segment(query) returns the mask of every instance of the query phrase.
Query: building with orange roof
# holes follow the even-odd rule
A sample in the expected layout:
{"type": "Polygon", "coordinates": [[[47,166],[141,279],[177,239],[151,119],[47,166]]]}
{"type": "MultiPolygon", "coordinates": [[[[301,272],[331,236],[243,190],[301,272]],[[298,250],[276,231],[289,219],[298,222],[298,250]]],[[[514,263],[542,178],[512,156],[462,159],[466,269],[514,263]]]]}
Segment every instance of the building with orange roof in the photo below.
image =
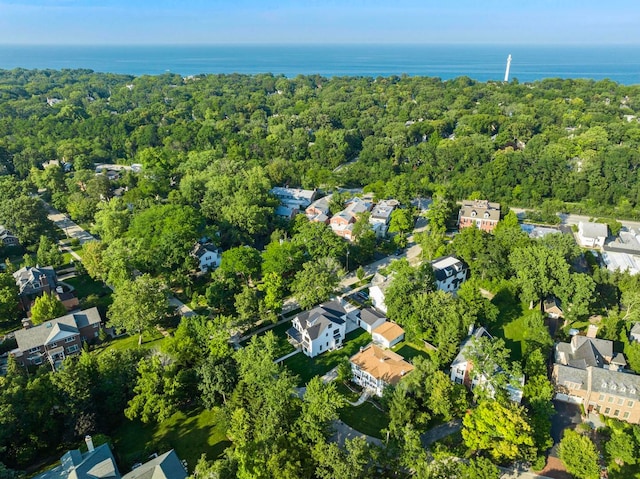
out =
{"type": "Polygon", "coordinates": [[[374,343],[385,348],[390,348],[404,339],[405,331],[398,324],[387,321],[373,330],[372,337],[374,343]]]}
{"type": "Polygon", "coordinates": [[[352,378],[355,383],[381,397],[383,393],[384,388],[389,385],[396,385],[403,377],[414,369],[412,365],[404,360],[402,356],[389,350],[383,349],[373,344],[371,344],[365,348],[361,349],[359,353],[350,358],[352,370],[352,378]]]}

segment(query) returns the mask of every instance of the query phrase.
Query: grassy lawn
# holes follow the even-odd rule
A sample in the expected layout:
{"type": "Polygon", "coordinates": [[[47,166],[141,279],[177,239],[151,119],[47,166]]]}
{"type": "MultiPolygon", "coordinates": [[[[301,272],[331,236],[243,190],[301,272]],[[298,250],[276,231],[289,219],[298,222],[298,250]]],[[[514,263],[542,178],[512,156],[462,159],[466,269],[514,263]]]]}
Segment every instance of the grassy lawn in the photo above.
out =
{"type": "MultiPolygon", "coordinates": [[[[100,353],[111,350],[118,350],[133,349],[138,347],[138,335],[127,335],[107,342],[99,346],[95,350],[99,355],[100,353]]],[[[159,332],[154,330],[155,331],[143,333],[143,341],[140,347],[147,349],[156,348],[160,347],[166,338],[159,332]]]]}
{"type": "Polygon", "coordinates": [[[315,376],[319,376],[323,375],[338,365],[344,357],[350,357],[359,351],[360,347],[364,347],[371,342],[371,336],[364,330],[358,328],[347,335],[342,349],[332,351],[321,354],[314,358],[310,358],[303,354],[294,355],[283,362],[291,371],[299,376],[299,385],[304,386],[311,379],[315,376]]]}
{"type": "Polygon", "coordinates": [[[335,384],[337,391],[341,393],[348,401],[355,402],[360,397],[360,393],[354,392],[342,382],[337,380],[333,382],[335,384]]]}
{"type": "Polygon", "coordinates": [[[504,339],[506,347],[511,350],[511,359],[520,361],[522,357],[522,344],[524,328],[523,327],[524,317],[528,311],[528,305],[521,303],[517,299],[508,288],[504,288],[497,292],[492,301],[500,310],[496,323],[489,328],[489,332],[493,335],[504,339]]]}
{"type": "Polygon", "coordinates": [[[90,295],[105,296],[113,291],[100,281],[96,281],[87,274],[82,275],[64,280],[64,282],[74,287],[77,295],[79,299],[85,298],[90,295]]]}
{"type": "Polygon", "coordinates": [[[431,358],[429,352],[424,348],[417,344],[403,341],[393,347],[392,350],[403,357],[407,361],[411,362],[413,358],[419,356],[427,359],[431,358]]]}
{"type": "Polygon", "coordinates": [[[366,402],[358,407],[348,406],[340,410],[340,419],[346,424],[364,434],[382,439],[383,435],[382,430],[389,426],[389,418],[385,413],[379,410],[369,402],[366,402]]]}
{"type": "Polygon", "coordinates": [[[230,444],[225,434],[226,428],[223,414],[219,409],[211,410],[199,410],[186,413],[178,412],[162,423],[156,424],[143,424],[137,421],[127,421],[114,433],[114,447],[120,463],[125,471],[129,470],[131,466],[137,462],[144,462],[148,460],[148,456],[154,452],[163,453],[171,448],[175,449],[178,456],[182,459],[187,461],[189,472],[193,470],[202,453],[206,453],[209,460],[213,460],[219,457],[230,444]]]}

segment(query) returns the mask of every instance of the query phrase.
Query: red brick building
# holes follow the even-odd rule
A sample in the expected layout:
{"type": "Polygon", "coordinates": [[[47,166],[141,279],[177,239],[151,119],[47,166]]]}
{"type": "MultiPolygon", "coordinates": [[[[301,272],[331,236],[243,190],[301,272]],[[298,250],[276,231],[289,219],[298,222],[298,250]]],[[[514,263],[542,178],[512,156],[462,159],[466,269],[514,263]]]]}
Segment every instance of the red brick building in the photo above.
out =
{"type": "Polygon", "coordinates": [[[473,226],[487,232],[492,232],[500,220],[500,204],[490,202],[487,200],[464,200],[459,212],[458,225],[459,229],[462,229],[473,226]]]}

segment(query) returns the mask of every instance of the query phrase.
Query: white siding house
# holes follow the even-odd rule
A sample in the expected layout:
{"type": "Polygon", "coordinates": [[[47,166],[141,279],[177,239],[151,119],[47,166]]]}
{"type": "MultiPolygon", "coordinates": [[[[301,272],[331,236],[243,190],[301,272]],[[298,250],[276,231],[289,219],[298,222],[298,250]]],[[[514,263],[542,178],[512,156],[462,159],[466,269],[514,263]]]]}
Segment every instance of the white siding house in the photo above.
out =
{"type": "Polygon", "coordinates": [[[300,348],[304,354],[310,357],[314,357],[324,352],[338,348],[342,346],[346,333],[347,312],[338,301],[334,300],[322,304],[311,310],[303,312],[293,319],[292,326],[287,332],[289,339],[295,346],[300,348]]]}
{"type": "Polygon", "coordinates": [[[595,248],[599,248],[603,247],[605,241],[608,236],[608,227],[606,224],[587,222],[579,222],[577,237],[579,244],[584,247],[595,248]]]}
{"type": "Polygon", "coordinates": [[[350,358],[352,370],[352,379],[357,384],[376,395],[382,397],[385,386],[392,385],[396,385],[403,377],[414,369],[412,365],[405,361],[403,357],[391,351],[383,349],[375,345],[371,344],[365,348],[361,348],[360,352],[350,358]]]}
{"type": "Polygon", "coordinates": [[[462,283],[467,279],[468,273],[468,269],[467,265],[457,258],[453,256],[445,256],[432,261],[431,265],[436,279],[436,286],[439,290],[453,293],[457,291],[462,283]]]}

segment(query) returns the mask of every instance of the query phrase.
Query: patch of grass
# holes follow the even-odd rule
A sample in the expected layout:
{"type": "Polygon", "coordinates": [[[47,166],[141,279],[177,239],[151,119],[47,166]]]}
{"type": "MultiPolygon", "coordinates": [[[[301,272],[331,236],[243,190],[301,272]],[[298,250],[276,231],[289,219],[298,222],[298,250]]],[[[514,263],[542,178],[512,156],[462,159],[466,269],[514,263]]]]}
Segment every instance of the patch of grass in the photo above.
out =
{"type": "Polygon", "coordinates": [[[388,427],[389,421],[388,415],[378,409],[369,402],[356,407],[350,406],[343,408],[340,412],[340,419],[346,424],[358,431],[364,434],[382,439],[383,435],[382,430],[388,427]]]}
{"type": "Polygon", "coordinates": [[[350,357],[356,353],[360,348],[365,346],[371,342],[371,336],[365,331],[359,328],[346,335],[343,348],[336,350],[320,354],[314,358],[309,358],[303,353],[292,356],[283,362],[291,371],[299,376],[299,386],[303,386],[309,382],[314,376],[321,376],[337,366],[344,357],[350,357]]]}
{"type": "Polygon", "coordinates": [[[424,348],[417,344],[403,341],[393,347],[392,350],[393,351],[400,355],[406,360],[410,362],[414,358],[418,356],[428,359],[430,358],[429,352],[424,348]]]}
{"type": "MultiPolygon", "coordinates": [[[[341,381],[336,380],[334,383],[338,392],[342,394],[348,401],[355,402],[360,397],[360,393],[356,391],[356,392],[352,391],[346,384],[341,381]]],[[[354,389],[358,389],[358,386],[354,386],[353,385],[354,389]]]]}
{"type": "Polygon", "coordinates": [[[103,282],[94,280],[88,274],[85,274],[64,280],[64,282],[74,287],[76,291],[76,294],[80,300],[90,295],[104,296],[113,292],[103,282]]]}
{"type": "MultiPolygon", "coordinates": [[[[95,349],[98,354],[110,350],[117,350],[134,349],[138,347],[138,342],[139,338],[138,335],[126,335],[102,344],[95,349]]],[[[158,331],[143,332],[143,341],[140,347],[145,349],[158,348],[160,347],[166,338],[158,331]]]]}
{"type": "Polygon", "coordinates": [[[522,334],[524,330],[522,323],[524,316],[528,310],[528,305],[519,302],[515,295],[514,291],[505,285],[497,292],[492,301],[499,309],[498,317],[495,324],[491,325],[488,329],[491,334],[504,339],[506,347],[511,350],[511,358],[519,361],[522,357],[522,334]]]}
{"type": "Polygon", "coordinates": [[[149,455],[155,452],[161,454],[171,448],[175,449],[178,456],[187,462],[189,471],[193,470],[202,453],[206,453],[208,459],[213,460],[221,456],[224,451],[230,444],[226,436],[226,427],[224,415],[220,409],[212,410],[199,410],[187,412],[178,412],[165,421],[157,424],[143,424],[138,421],[126,421],[115,433],[113,437],[115,450],[121,465],[125,471],[130,469],[134,463],[147,461],[149,455]]]}

